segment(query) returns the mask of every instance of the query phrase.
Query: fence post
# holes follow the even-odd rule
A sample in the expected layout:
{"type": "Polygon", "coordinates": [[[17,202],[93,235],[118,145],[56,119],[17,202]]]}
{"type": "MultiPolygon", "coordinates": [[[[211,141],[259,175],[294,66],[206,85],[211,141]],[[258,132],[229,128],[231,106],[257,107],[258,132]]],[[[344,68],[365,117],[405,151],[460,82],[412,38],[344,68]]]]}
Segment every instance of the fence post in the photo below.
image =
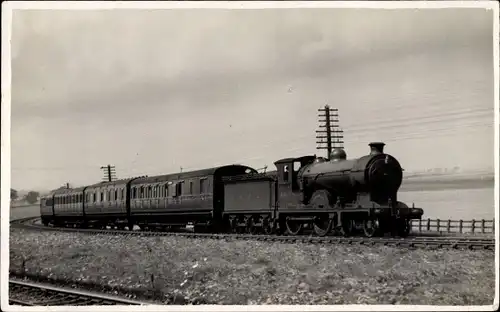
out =
{"type": "Polygon", "coordinates": [[[476,223],[475,219],[472,219],[472,223],[471,228],[472,233],[474,233],[475,229],[475,221],[476,223]]]}
{"type": "Polygon", "coordinates": [[[451,221],[452,220],[448,219],[447,226],[447,232],[450,233],[451,221]]]}
{"type": "Polygon", "coordinates": [[[419,232],[422,232],[422,221],[423,220],[419,219],[419,223],[418,228],[419,226],[419,232]]]}
{"type": "Polygon", "coordinates": [[[481,231],[484,235],[485,231],[485,221],[483,218],[481,221],[481,231]]]}
{"type": "Polygon", "coordinates": [[[431,221],[429,217],[427,220],[427,231],[430,231],[430,221],[431,221]]]}
{"type": "Polygon", "coordinates": [[[437,219],[437,231],[440,232],[440,224],[441,220],[439,219],[437,219]]]}
{"type": "Polygon", "coordinates": [[[463,233],[463,221],[461,218],[459,221],[459,232],[462,233],[463,233]]]}

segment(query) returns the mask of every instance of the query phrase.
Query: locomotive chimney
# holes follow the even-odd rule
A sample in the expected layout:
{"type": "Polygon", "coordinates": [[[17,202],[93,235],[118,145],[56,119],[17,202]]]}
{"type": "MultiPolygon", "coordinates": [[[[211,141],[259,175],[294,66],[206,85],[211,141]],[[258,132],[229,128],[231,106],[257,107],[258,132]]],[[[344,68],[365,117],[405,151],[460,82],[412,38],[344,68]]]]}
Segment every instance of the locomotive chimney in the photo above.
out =
{"type": "Polygon", "coordinates": [[[384,150],[385,143],[381,142],[373,142],[369,144],[371,152],[370,151],[370,155],[381,154],[383,153],[383,148],[384,150]]]}

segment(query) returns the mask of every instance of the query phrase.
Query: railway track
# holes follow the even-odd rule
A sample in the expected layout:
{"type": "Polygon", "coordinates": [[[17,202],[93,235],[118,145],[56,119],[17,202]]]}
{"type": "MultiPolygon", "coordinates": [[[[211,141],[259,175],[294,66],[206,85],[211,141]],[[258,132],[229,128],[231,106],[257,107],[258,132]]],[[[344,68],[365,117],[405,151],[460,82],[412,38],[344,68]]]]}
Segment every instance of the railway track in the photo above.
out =
{"type": "Polygon", "coordinates": [[[22,219],[11,221],[11,227],[32,230],[67,232],[74,232],[92,234],[135,236],[149,237],[156,236],[167,236],[208,239],[233,240],[246,240],[276,242],[323,244],[332,243],[352,245],[364,245],[371,246],[378,245],[402,247],[415,248],[443,248],[476,250],[480,249],[491,250],[495,250],[495,239],[483,237],[461,237],[457,236],[445,237],[431,237],[413,236],[405,238],[379,237],[370,238],[362,237],[345,237],[329,236],[323,237],[300,235],[302,236],[289,236],[238,234],[222,234],[179,232],[139,231],[118,230],[108,229],[57,228],[34,223],[40,218],[26,218],[22,219]]]}
{"type": "Polygon", "coordinates": [[[46,284],[23,281],[15,279],[9,279],[9,304],[13,305],[30,306],[78,306],[101,305],[145,305],[150,303],[131,300],[123,298],[85,291],[67,288],[61,288],[46,284]]]}

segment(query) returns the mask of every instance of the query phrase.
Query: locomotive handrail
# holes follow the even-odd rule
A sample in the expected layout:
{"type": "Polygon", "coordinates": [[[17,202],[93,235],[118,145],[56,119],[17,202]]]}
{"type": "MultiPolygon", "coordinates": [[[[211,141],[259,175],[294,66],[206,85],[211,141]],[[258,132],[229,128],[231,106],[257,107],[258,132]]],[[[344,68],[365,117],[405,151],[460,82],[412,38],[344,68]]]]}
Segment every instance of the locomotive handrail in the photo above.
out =
{"type": "Polygon", "coordinates": [[[478,220],[474,219],[470,220],[453,220],[449,219],[445,220],[439,219],[429,219],[412,220],[410,221],[411,225],[411,231],[419,233],[428,232],[460,233],[461,234],[465,233],[476,234],[494,234],[495,221],[482,219],[478,220]]]}

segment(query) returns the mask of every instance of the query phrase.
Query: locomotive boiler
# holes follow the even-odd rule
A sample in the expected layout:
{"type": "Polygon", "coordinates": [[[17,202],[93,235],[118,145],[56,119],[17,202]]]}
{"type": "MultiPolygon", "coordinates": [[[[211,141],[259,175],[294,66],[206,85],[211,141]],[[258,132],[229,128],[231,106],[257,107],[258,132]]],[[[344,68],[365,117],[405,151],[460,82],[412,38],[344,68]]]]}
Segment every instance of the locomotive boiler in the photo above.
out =
{"type": "Polygon", "coordinates": [[[318,190],[324,190],[328,191],[334,202],[339,201],[342,203],[353,203],[357,202],[361,205],[369,202],[373,202],[382,205],[392,202],[397,202],[397,192],[402,183],[403,171],[399,163],[393,156],[384,153],[383,149],[385,144],[381,142],[369,143],[371,150],[369,154],[357,159],[346,160],[347,156],[343,149],[334,149],[329,160],[319,159],[309,164],[302,167],[299,171],[297,177],[301,190],[304,194],[303,203],[307,204],[310,200],[314,192],[318,190]]]}

